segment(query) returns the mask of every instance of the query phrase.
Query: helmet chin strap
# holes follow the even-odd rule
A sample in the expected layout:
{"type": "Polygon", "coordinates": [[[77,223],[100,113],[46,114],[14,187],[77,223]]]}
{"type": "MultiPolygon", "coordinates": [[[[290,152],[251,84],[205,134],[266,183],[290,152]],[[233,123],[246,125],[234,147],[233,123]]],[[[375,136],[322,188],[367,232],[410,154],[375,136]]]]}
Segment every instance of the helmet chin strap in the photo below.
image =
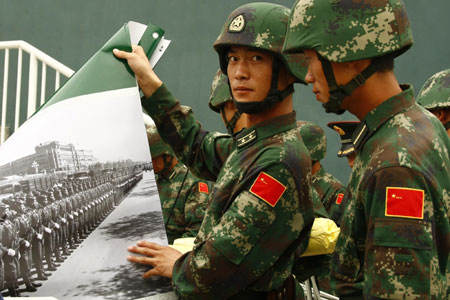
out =
{"type": "Polygon", "coordinates": [[[448,123],[443,124],[444,128],[447,130],[449,130],[450,128],[450,122],[446,122],[448,123]]]}
{"type": "Polygon", "coordinates": [[[220,108],[220,111],[225,124],[227,131],[230,135],[233,135],[234,133],[235,126],[241,115],[242,114],[238,111],[235,112],[230,120],[227,120],[225,112],[224,105],[220,108]]]}
{"type": "Polygon", "coordinates": [[[234,103],[237,109],[240,113],[255,114],[263,112],[268,110],[273,107],[276,103],[281,102],[289,95],[293,93],[294,89],[293,84],[291,84],[282,91],[278,90],[278,83],[279,71],[281,67],[281,63],[279,59],[274,58],[272,66],[272,73],[271,86],[269,91],[266,97],[263,101],[241,102],[233,98],[234,103]]]}
{"type": "Polygon", "coordinates": [[[338,85],[336,81],[332,67],[331,62],[318,54],[318,56],[322,64],[322,68],[329,88],[329,101],[321,105],[325,108],[327,113],[334,113],[339,115],[344,113],[346,109],[342,109],[342,103],[345,97],[350,96],[354,90],[363,85],[369,77],[375,73],[380,67],[379,60],[373,59],[368,67],[364,69],[361,73],[357,74],[351,81],[344,85],[338,85]]]}

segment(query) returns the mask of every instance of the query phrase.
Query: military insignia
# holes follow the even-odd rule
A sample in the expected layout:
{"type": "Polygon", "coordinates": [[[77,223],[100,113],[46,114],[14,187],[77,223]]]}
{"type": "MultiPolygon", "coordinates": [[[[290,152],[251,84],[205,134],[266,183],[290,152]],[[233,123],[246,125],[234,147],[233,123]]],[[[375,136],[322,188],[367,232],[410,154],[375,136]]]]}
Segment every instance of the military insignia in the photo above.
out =
{"type": "Polygon", "coordinates": [[[345,131],[341,128],[335,125],[334,124],[333,129],[341,135],[345,135],[345,131]]]}
{"type": "Polygon", "coordinates": [[[261,172],[251,187],[250,192],[261,199],[266,202],[273,207],[275,206],[283,194],[286,189],[286,187],[276,179],[264,172],[261,172]]]}
{"type": "Polygon", "coordinates": [[[246,135],[238,139],[237,140],[237,147],[242,147],[246,145],[252,141],[256,139],[257,135],[256,134],[256,130],[254,130],[252,131],[246,135]]]}
{"type": "Polygon", "coordinates": [[[228,28],[228,31],[231,32],[242,32],[245,26],[245,19],[243,15],[242,14],[237,16],[231,21],[231,22],[228,28]]]}
{"type": "Polygon", "coordinates": [[[344,197],[344,194],[343,193],[339,193],[337,196],[336,200],[336,204],[340,205],[344,197]]]}
{"type": "Polygon", "coordinates": [[[386,196],[385,215],[387,216],[419,219],[423,219],[424,203],[424,190],[418,189],[405,188],[393,187],[386,187],[386,196]]]}
{"type": "Polygon", "coordinates": [[[199,192],[209,194],[209,189],[207,184],[203,182],[199,182],[198,186],[199,192]]]}

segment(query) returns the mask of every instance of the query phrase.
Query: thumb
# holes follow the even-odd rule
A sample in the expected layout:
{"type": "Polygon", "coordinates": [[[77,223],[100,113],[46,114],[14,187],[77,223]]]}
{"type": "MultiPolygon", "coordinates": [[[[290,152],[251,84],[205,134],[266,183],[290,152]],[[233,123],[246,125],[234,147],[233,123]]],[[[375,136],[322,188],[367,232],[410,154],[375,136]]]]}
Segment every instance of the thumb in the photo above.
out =
{"type": "Polygon", "coordinates": [[[131,53],[125,51],[121,51],[121,50],[115,48],[114,50],[113,48],[113,53],[117,58],[124,59],[128,59],[131,54],[131,53]]]}

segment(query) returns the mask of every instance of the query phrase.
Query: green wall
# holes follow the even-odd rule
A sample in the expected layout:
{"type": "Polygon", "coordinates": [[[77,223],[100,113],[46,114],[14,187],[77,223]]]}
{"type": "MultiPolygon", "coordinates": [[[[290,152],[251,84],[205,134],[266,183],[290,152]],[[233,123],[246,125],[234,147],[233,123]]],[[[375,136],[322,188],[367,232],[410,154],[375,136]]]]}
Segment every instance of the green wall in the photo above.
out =
{"type": "MultiPolygon", "coordinates": [[[[0,41],[15,40],[24,40],[76,71],[126,22],[132,20],[146,24],[151,22],[166,29],[166,37],[172,40],[172,44],[156,68],[156,72],[183,104],[191,106],[200,122],[209,130],[225,131],[218,115],[209,110],[207,105],[212,77],[218,68],[218,60],[212,46],[227,15],[235,8],[250,1],[226,0],[94,0],[0,0],[0,41]]],[[[425,80],[438,71],[450,67],[449,38],[450,19],[448,15],[450,8],[450,0],[405,0],[409,16],[412,24],[415,43],[411,50],[396,60],[396,73],[400,81],[414,84],[416,94],[425,80]]],[[[336,153],[339,147],[339,139],[336,133],[326,127],[326,123],[336,120],[351,120],[356,119],[347,113],[341,116],[326,114],[311,92],[311,87],[296,86],[295,107],[298,119],[313,121],[324,127],[328,138],[328,154],[323,163],[326,169],[346,183],[350,170],[345,159],[338,159],[336,153]]],[[[271,1],[291,7],[295,1],[271,1]]],[[[3,54],[0,54],[0,70],[3,70],[3,54]]],[[[8,116],[14,115],[11,104],[8,108],[8,116]]],[[[20,117],[25,119],[25,111],[20,117]]]]}

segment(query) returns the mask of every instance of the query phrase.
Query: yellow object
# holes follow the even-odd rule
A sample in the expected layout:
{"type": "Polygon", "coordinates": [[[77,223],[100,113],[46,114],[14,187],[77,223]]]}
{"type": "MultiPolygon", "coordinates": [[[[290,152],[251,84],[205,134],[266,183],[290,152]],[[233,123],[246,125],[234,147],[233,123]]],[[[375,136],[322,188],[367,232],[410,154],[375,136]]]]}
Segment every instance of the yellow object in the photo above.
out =
{"type": "Polygon", "coordinates": [[[306,251],[300,256],[302,257],[319,255],[326,254],[330,254],[334,252],[335,247],[340,230],[333,220],[324,218],[315,218],[311,231],[309,242],[306,251]]]}
{"type": "MultiPolygon", "coordinates": [[[[315,218],[311,231],[311,233],[308,245],[306,251],[301,255],[302,257],[326,254],[330,254],[334,252],[335,247],[337,239],[339,235],[340,231],[339,227],[332,220],[324,218],[315,218]]],[[[183,253],[193,250],[195,237],[189,237],[187,238],[179,238],[174,240],[174,244],[169,246],[183,253]]]]}
{"type": "Polygon", "coordinates": [[[179,251],[184,254],[185,253],[192,250],[193,249],[195,237],[189,237],[185,238],[181,238],[175,239],[173,245],[168,245],[171,247],[179,251]]]}

